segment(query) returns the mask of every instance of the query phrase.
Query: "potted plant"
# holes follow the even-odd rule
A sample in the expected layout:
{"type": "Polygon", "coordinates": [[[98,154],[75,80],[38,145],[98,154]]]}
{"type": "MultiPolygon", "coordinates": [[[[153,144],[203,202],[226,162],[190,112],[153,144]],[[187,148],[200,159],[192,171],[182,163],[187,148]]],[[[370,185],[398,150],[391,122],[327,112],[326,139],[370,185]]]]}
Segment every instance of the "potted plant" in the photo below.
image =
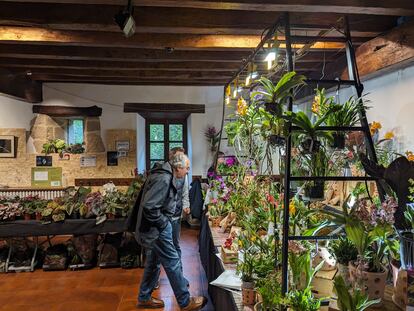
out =
{"type": "Polygon", "coordinates": [[[302,141],[301,146],[303,153],[311,153],[318,152],[321,145],[320,139],[325,139],[332,142],[332,134],[328,131],[319,130],[319,129],[329,116],[331,114],[335,112],[339,107],[331,106],[325,113],[317,117],[316,121],[312,122],[308,115],[304,111],[294,112],[290,111],[286,112],[286,118],[294,125],[300,127],[299,137],[302,141]]]}
{"type": "Polygon", "coordinates": [[[210,151],[214,153],[215,152],[217,151],[217,147],[220,139],[220,136],[221,132],[217,130],[214,126],[210,125],[208,125],[206,131],[205,129],[204,135],[206,138],[210,146],[210,151]]]}
{"type": "Polygon", "coordinates": [[[290,308],[293,311],[318,311],[320,307],[321,303],[321,299],[315,298],[312,292],[310,287],[308,287],[303,290],[295,290],[290,292],[286,301],[285,302],[290,308]]]}
{"type": "MultiPolygon", "coordinates": [[[[338,127],[355,126],[359,122],[360,116],[360,112],[365,109],[369,108],[365,106],[361,98],[350,97],[344,104],[336,104],[333,97],[326,98],[325,89],[321,90],[317,90],[317,94],[316,98],[318,102],[315,102],[313,108],[313,112],[318,114],[322,114],[326,113],[329,109],[333,109],[333,112],[329,113],[325,121],[326,126],[330,126],[338,127]]],[[[334,131],[332,134],[333,142],[332,147],[339,149],[345,149],[345,131],[334,131]]]]}
{"type": "Polygon", "coordinates": [[[253,234],[250,230],[242,231],[238,237],[238,247],[242,254],[242,259],[238,261],[236,269],[237,273],[240,275],[242,282],[241,288],[242,290],[242,300],[244,305],[252,305],[255,303],[255,299],[256,291],[255,293],[254,272],[254,258],[256,254],[256,251],[253,246],[252,239],[254,241],[253,234]]]}
{"type": "Polygon", "coordinates": [[[37,202],[39,199],[39,197],[37,196],[26,196],[20,200],[20,203],[22,207],[23,211],[23,215],[25,220],[29,220],[33,218],[31,217],[36,213],[37,207],[37,202]]]}
{"type": "Polygon", "coordinates": [[[48,201],[47,205],[42,211],[41,216],[42,214],[42,219],[46,222],[50,222],[52,221],[57,222],[62,221],[65,219],[66,211],[66,206],[61,203],[63,203],[60,198],[56,198],[52,201],[48,201]]]}
{"type": "Polygon", "coordinates": [[[19,202],[6,202],[1,204],[0,205],[0,220],[6,220],[13,221],[19,216],[23,213],[22,212],[19,202]]]}
{"type": "Polygon", "coordinates": [[[44,144],[43,145],[42,153],[45,153],[46,155],[52,153],[59,153],[60,156],[62,156],[64,151],[66,147],[66,144],[64,140],[60,139],[56,139],[52,140],[48,140],[50,141],[44,144]]]}
{"type": "Polygon", "coordinates": [[[215,200],[212,202],[213,203],[208,205],[209,220],[210,218],[212,225],[212,227],[218,227],[225,216],[228,212],[228,208],[227,210],[226,205],[222,200],[215,200]]]}
{"type": "Polygon", "coordinates": [[[349,275],[349,264],[357,260],[358,252],[355,246],[348,238],[344,237],[340,237],[338,240],[334,241],[329,245],[331,251],[335,258],[337,262],[338,269],[338,273],[342,276],[346,284],[348,285],[350,284],[349,275]]]}
{"type": "Polygon", "coordinates": [[[344,225],[347,237],[356,247],[358,254],[358,258],[356,262],[350,262],[349,266],[350,280],[354,285],[360,287],[363,292],[368,294],[369,299],[382,299],[384,296],[385,284],[387,276],[387,270],[385,266],[385,261],[390,253],[394,243],[392,237],[393,231],[394,215],[397,205],[393,198],[387,198],[387,200],[381,203],[378,198],[372,202],[367,199],[358,200],[350,209],[346,199],[343,205],[343,214],[327,211],[323,212],[334,217],[332,221],[339,225],[344,225]]]}
{"type": "Polygon", "coordinates": [[[368,296],[364,294],[358,289],[352,291],[350,287],[345,284],[345,282],[341,276],[337,276],[334,280],[334,289],[338,296],[337,305],[340,311],[362,311],[366,309],[372,305],[376,304],[380,301],[379,299],[375,300],[369,300],[368,296]]]}
{"type": "MultiPolygon", "coordinates": [[[[304,164],[308,171],[310,176],[321,177],[327,176],[330,169],[329,159],[324,149],[319,149],[319,150],[307,155],[304,155],[303,158],[304,164]]],[[[308,197],[309,199],[320,200],[324,199],[324,194],[325,182],[322,180],[314,180],[306,183],[305,188],[305,197],[308,197]]]]}
{"type": "Polygon", "coordinates": [[[261,301],[257,303],[254,307],[254,311],[273,311],[280,310],[280,306],[282,302],[281,287],[281,278],[279,272],[273,272],[266,277],[258,280],[256,288],[261,298],[261,301]]]}

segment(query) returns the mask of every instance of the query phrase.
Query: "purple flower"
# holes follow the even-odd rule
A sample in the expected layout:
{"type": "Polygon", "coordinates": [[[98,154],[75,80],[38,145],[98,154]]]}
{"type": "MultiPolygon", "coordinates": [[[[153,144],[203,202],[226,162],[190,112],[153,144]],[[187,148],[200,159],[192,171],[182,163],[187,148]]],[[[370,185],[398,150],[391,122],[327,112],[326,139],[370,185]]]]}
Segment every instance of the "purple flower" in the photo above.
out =
{"type": "Polygon", "coordinates": [[[228,157],[226,160],[226,164],[227,166],[231,166],[235,165],[236,161],[235,157],[228,157]]]}

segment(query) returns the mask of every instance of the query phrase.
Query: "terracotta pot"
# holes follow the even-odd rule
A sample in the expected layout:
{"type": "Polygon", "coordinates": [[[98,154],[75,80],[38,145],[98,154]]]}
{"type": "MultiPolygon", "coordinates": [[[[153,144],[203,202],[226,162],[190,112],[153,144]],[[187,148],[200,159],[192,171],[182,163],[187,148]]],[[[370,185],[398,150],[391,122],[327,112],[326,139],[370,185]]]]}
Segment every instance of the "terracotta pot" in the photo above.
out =
{"type": "MultiPolygon", "coordinates": [[[[254,307],[254,311],[276,311],[280,310],[278,308],[276,309],[271,309],[273,310],[268,309],[264,309],[262,305],[262,302],[259,302],[255,304],[254,307]]],[[[290,310],[290,308],[287,309],[290,310]]]]}
{"type": "Polygon", "coordinates": [[[32,218],[31,214],[25,213],[24,216],[24,220],[31,220],[32,218]]]}
{"type": "Polygon", "coordinates": [[[42,217],[41,213],[37,212],[36,211],[35,218],[38,222],[39,221],[43,218],[42,217]]]}
{"type": "Polygon", "coordinates": [[[394,289],[393,290],[392,301],[402,310],[406,310],[407,304],[408,304],[407,285],[408,278],[407,271],[402,269],[400,262],[393,260],[391,263],[392,272],[394,289]]]}
{"type": "Polygon", "coordinates": [[[338,263],[337,265],[338,269],[338,274],[342,276],[344,280],[346,285],[351,285],[350,276],[349,266],[338,263]]]}
{"type": "MultiPolygon", "coordinates": [[[[372,300],[378,299],[380,298],[383,302],[386,282],[387,276],[387,271],[384,267],[384,272],[372,272],[362,271],[356,267],[351,263],[349,265],[350,278],[350,282],[359,286],[363,293],[367,294],[369,299],[372,300]]],[[[383,304],[380,302],[378,305],[383,304]]]]}
{"type": "Polygon", "coordinates": [[[256,301],[256,292],[254,288],[254,283],[252,282],[242,282],[241,288],[242,290],[242,301],[244,305],[254,305],[256,301]]]}
{"type": "Polygon", "coordinates": [[[224,218],[221,216],[217,216],[215,217],[211,217],[211,221],[212,227],[217,227],[219,226],[221,221],[224,218]]]}
{"type": "Polygon", "coordinates": [[[107,219],[112,219],[110,220],[115,219],[115,214],[111,213],[107,213],[107,215],[106,213],[107,219]]]}

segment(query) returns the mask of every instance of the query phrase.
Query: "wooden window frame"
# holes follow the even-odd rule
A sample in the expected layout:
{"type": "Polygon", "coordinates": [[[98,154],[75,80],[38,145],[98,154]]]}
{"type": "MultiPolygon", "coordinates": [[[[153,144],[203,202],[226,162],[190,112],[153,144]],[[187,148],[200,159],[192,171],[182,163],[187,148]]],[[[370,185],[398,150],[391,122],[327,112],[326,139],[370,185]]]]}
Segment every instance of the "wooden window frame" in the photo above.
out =
{"type": "Polygon", "coordinates": [[[179,124],[183,125],[183,148],[188,151],[187,123],[187,119],[145,119],[145,136],[146,158],[146,169],[149,170],[150,168],[150,142],[151,144],[150,137],[150,124],[164,124],[164,141],[152,141],[155,142],[163,142],[165,147],[164,150],[164,158],[168,160],[169,146],[169,142],[180,142],[178,141],[169,141],[169,124],[179,124]]]}

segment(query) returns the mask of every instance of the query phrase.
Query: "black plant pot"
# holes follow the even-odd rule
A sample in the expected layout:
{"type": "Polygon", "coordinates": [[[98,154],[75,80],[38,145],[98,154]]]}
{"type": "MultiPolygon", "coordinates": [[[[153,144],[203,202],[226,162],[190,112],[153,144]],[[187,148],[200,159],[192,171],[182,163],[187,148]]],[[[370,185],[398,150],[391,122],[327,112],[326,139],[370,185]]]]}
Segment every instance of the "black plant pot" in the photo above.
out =
{"type": "Polygon", "coordinates": [[[305,196],[311,198],[309,199],[322,200],[324,199],[324,181],[314,181],[313,184],[305,189],[305,196]]]}
{"type": "Polygon", "coordinates": [[[265,103],[265,106],[264,104],[266,111],[267,111],[274,115],[280,113],[280,108],[278,108],[278,104],[276,103],[265,103]]]}
{"type": "Polygon", "coordinates": [[[336,149],[344,149],[345,147],[345,135],[342,133],[333,133],[333,143],[332,147],[336,149]]]}
{"type": "Polygon", "coordinates": [[[319,151],[321,144],[318,140],[308,137],[301,143],[302,151],[305,153],[314,153],[319,151]]]}
{"type": "Polygon", "coordinates": [[[270,135],[268,139],[270,144],[273,146],[284,146],[285,144],[285,138],[281,136],[277,135],[270,135]]]}

